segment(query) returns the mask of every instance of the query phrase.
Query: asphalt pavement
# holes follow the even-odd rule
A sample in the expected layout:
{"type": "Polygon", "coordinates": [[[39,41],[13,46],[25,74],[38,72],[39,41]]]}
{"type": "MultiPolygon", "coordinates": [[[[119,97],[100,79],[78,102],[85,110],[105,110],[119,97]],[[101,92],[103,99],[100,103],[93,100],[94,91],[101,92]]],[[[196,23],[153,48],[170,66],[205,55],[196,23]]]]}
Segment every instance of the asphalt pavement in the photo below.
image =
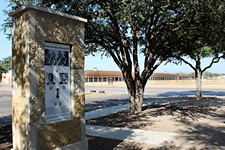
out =
{"type": "MultiPolygon", "coordinates": [[[[87,120],[90,119],[102,116],[124,110],[128,109],[128,95],[125,87],[94,87],[88,86],[90,87],[86,87],[86,111],[85,115],[87,120]],[[99,93],[99,91],[103,91],[106,93],[99,93]],[[90,92],[94,90],[96,92],[90,92]]],[[[112,139],[123,140],[127,141],[140,143],[149,144],[159,145],[166,141],[169,141],[175,138],[179,133],[168,132],[148,131],[137,129],[120,128],[112,127],[95,126],[91,125],[87,125],[86,128],[87,135],[95,136],[112,139]]],[[[4,85],[0,84],[0,124],[6,124],[11,123],[11,112],[12,106],[11,108],[12,90],[11,85],[4,85]]],[[[150,98],[155,97],[167,97],[176,96],[195,95],[195,89],[165,88],[146,88],[145,93],[145,102],[149,100],[150,98]]],[[[206,95],[217,96],[225,96],[225,91],[220,89],[205,89],[202,93],[206,95]]]]}
{"type": "MultiPolygon", "coordinates": [[[[106,86],[108,87],[98,86],[85,86],[85,90],[86,96],[85,100],[86,106],[85,111],[88,112],[98,109],[106,108],[111,107],[122,105],[126,105],[128,102],[128,95],[126,87],[112,87],[106,86]],[[99,93],[100,91],[104,91],[106,93],[99,93]],[[95,91],[96,92],[91,92],[91,91],[95,91]]],[[[145,92],[144,99],[145,103],[149,98],[158,97],[165,97],[178,96],[195,95],[196,92],[195,89],[187,88],[162,88],[146,87],[145,92]]],[[[12,86],[9,84],[0,84],[0,123],[3,122],[9,122],[7,121],[12,119],[10,119],[12,112],[12,105],[11,101],[12,97],[12,86]]],[[[225,96],[225,90],[221,89],[204,89],[203,94],[203,95],[218,96],[225,96]]]]}

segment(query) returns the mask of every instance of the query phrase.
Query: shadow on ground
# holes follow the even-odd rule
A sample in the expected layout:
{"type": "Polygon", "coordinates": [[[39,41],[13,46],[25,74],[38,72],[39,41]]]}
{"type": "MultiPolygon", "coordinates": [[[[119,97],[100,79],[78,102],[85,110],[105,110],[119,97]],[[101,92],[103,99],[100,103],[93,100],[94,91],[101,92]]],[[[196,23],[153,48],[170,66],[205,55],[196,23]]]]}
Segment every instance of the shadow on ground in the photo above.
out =
{"type": "Polygon", "coordinates": [[[88,144],[89,150],[97,150],[97,149],[101,150],[105,149],[106,146],[109,150],[110,150],[114,149],[118,144],[119,146],[119,143],[123,142],[119,140],[108,139],[99,137],[88,136],[88,144]]]}
{"type": "Polygon", "coordinates": [[[201,144],[206,145],[211,147],[211,149],[215,147],[213,146],[221,147],[225,148],[225,132],[225,127],[216,127],[208,125],[203,125],[197,124],[199,125],[192,126],[192,128],[191,129],[184,132],[187,136],[186,139],[189,140],[193,141],[197,141],[201,144]]]}
{"type": "MultiPolygon", "coordinates": [[[[149,127],[154,126],[155,121],[150,119],[153,117],[167,116],[170,115],[174,119],[187,127],[183,130],[179,130],[180,135],[175,139],[182,139],[180,144],[175,140],[171,142],[167,143],[163,143],[163,146],[155,148],[150,148],[153,150],[172,150],[189,149],[193,150],[202,149],[206,150],[217,149],[225,149],[225,131],[225,115],[224,111],[221,107],[225,106],[225,100],[220,98],[212,97],[205,97],[197,101],[196,98],[190,97],[167,97],[165,98],[152,98],[147,100],[151,101],[150,105],[144,107],[144,111],[135,115],[131,114],[127,111],[125,111],[94,119],[87,121],[87,124],[115,127],[124,127],[137,129],[141,129],[147,126],[149,127]],[[209,125],[207,121],[205,122],[197,121],[203,119],[208,119],[209,116],[213,118],[213,122],[217,121],[213,125],[209,125]],[[217,110],[223,110],[223,111],[219,111],[217,110]]],[[[123,142],[116,147],[120,146],[120,149],[126,149],[126,144],[122,146],[121,145],[123,142]]],[[[136,147],[128,149],[142,149],[136,145],[136,147]]]]}
{"type": "Polygon", "coordinates": [[[131,142],[125,142],[121,140],[110,139],[98,137],[88,136],[88,142],[89,150],[142,150],[143,148],[140,144],[136,144],[131,142]]]}
{"type": "Polygon", "coordinates": [[[179,106],[179,105],[183,106],[182,105],[188,106],[191,105],[192,107],[193,103],[196,107],[197,106],[214,107],[225,106],[225,100],[220,98],[214,97],[202,97],[201,99],[197,99],[194,97],[185,97],[179,96],[181,97],[168,97],[150,98],[145,98],[144,100],[144,104],[150,105],[155,104],[167,104],[179,106]]]}
{"type": "Polygon", "coordinates": [[[12,122],[12,115],[7,115],[9,116],[4,116],[0,117],[0,125],[7,124],[11,124],[12,122]]]}
{"type": "MultiPolygon", "coordinates": [[[[167,97],[168,96],[181,96],[192,95],[196,95],[196,91],[195,90],[191,90],[189,91],[175,92],[177,91],[163,93],[158,95],[159,96],[167,97]]],[[[222,91],[217,92],[219,91],[202,91],[203,96],[204,95],[211,96],[225,96],[225,90],[224,92],[222,91]]]]}
{"type": "Polygon", "coordinates": [[[124,105],[128,103],[128,99],[108,99],[110,100],[100,101],[95,101],[90,104],[86,104],[85,107],[85,112],[93,111],[94,110],[101,109],[109,107],[117,106],[122,105],[124,105]]]}
{"type": "Polygon", "coordinates": [[[163,98],[146,98],[143,103],[147,104],[143,107],[143,110],[146,110],[140,113],[134,114],[130,114],[129,111],[124,111],[106,116],[94,119],[86,122],[94,125],[113,126],[120,127],[139,128],[145,126],[150,125],[153,123],[150,121],[145,121],[146,119],[145,118],[150,116],[155,117],[166,115],[177,116],[177,117],[181,122],[188,123],[188,120],[196,120],[208,114],[213,115],[221,118],[225,116],[225,115],[213,114],[217,107],[218,108],[222,106],[225,106],[225,100],[215,97],[203,97],[202,99],[198,100],[194,97],[167,97],[163,98]],[[133,124],[137,124],[134,127],[133,124]]]}
{"type": "Polygon", "coordinates": [[[224,139],[225,135],[224,130],[225,132],[225,127],[215,127],[207,125],[197,125],[193,126],[182,133],[183,136],[177,138],[183,138],[186,142],[176,146],[175,141],[173,141],[169,143],[165,142],[162,147],[154,148],[151,150],[171,150],[169,149],[178,150],[182,149],[195,150],[199,150],[197,149],[206,150],[224,150],[225,148],[225,137],[224,139]],[[197,145],[198,146],[193,146],[193,145],[197,145]],[[187,146],[188,144],[189,142],[189,146],[187,146]]]}
{"type": "Polygon", "coordinates": [[[147,126],[151,126],[154,125],[154,121],[153,121],[149,118],[153,117],[156,117],[168,115],[172,116],[178,121],[182,123],[187,124],[189,125],[191,121],[194,121],[204,117],[217,109],[214,108],[194,105],[184,105],[164,104],[154,104],[147,106],[143,107],[144,111],[140,112],[142,113],[132,114],[128,111],[123,111],[118,113],[110,114],[110,115],[97,118],[89,120],[86,120],[87,124],[104,126],[115,127],[123,127],[137,129],[141,129],[147,126]]]}
{"type": "Polygon", "coordinates": [[[12,147],[12,126],[11,124],[5,125],[1,125],[0,123],[0,149],[4,150],[3,149],[7,150],[5,149],[10,150],[12,147]]]}
{"type": "MultiPolygon", "coordinates": [[[[188,92],[191,92],[189,91],[186,92],[171,92],[158,95],[161,97],[154,97],[146,96],[144,99],[144,104],[149,105],[153,103],[172,103],[177,104],[181,103],[183,105],[189,105],[193,102],[189,99],[196,100],[196,98],[194,97],[189,97],[188,99],[184,99],[188,92]],[[170,94],[173,93],[172,95],[170,94]]],[[[85,107],[85,112],[87,112],[99,109],[104,109],[104,108],[116,106],[128,104],[128,99],[108,99],[110,100],[100,101],[95,101],[89,104],[86,104],[85,107]]],[[[223,104],[225,104],[225,101],[215,97],[211,97],[207,96],[209,97],[204,97],[201,99],[197,101],[198,105],[207,106],[217,106],[223,104]],[[210,101],[207,100],[210,99],[210,101]]],[[[218,96],[219,95],[225,96],[225,92],[215,92],[209,91],[213,96],[216,95],[218,96]],[[213,93],[215,94],[212,94],[213,93]]],[[[192,95],[194,95],[193,93],[192,95]]]]}

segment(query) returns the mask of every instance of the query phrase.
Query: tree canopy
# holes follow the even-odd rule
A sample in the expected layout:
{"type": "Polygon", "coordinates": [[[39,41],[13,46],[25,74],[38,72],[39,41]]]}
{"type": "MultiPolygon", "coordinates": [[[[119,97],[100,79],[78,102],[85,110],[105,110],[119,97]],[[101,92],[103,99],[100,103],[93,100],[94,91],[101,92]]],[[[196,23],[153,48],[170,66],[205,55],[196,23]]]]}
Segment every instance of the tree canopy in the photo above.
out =
{"type": "Polygon", "coordinates": [[[198,0],[200,1],[196,1],[191,5],[190,10],[194,12],[190,16],[193,23],[187,26],[181,34],[186,34],[186,32],[192,32],[189,35],[191,39],[197,39],[192,42],[194,49],[188,53],[184,55],[178,55],[174,58],[187,64],[193,69],[195,73],[197,92],[197,97],[202,97],[202,76],[204,72],[208,69],[212,67],[212,65],[219,62],[221,58],[225,58],[225,26],[224,22],[225,14],[224,1],[218,1],[206,0],[202,1],[198,0]],[[203,58],[208,58],[206,57],[211,57],[211,61],[209,61],[207,66],[203,67],[201,64],[203,58]],[[191,59],[194,60],[194,64],[190,62],[182,56],[187,56],[191,59]]]}
{"type": "MultiPolygon", "coordinates": [[[[87,54],[96,52],[100,52],[104,55],[112,57],[114,61],[121,70],[128,89],[130,108],[131,112],[136,112],[141,111],[141,107],[143,100],[143,95],[145,86],[149,78],[159,65],[164,61],[172,57],[190,54],[195,54],[197,49],[201,48],[206,45],[210,44],[210,49],[214,48],[212,43],[218,40],[221,35],[219,31],[213,31],[219,26],[210,20],[213,15],[218,21],[223,13],[214,13],[210,8],[215,5],[218,7],[224,8],[224,4],[222,0],[216,2],[208,0],[205,2],[202,0],[181,0],[177,1],[169,0],[147,0],[143,1],[135,0],[106,0],[102,1],[98,0],[54,0],[50,1],[44,0],[29,0],[39,6],[49,7],[54,10],[58,10],[70,14],[79,16],[88,19],[88,23],[86,24],[85,39],[86,47],[85,49],[87,54]],[[144,69],[140,71],[139,58],[140,54],[144,55],[144,69]],[[212,32],[219,36],[218,38],[210,37],[212,32]],[[206,4],[211,1],[210,5],[206,4]]],[[[11,3],[11,11],[20,5],[28,1],[24,1],[13,0],[11,3]]],[[[5,22],[4,27],[10,26],[10,20],[5,22]]],[[[216,50],[219,45],[219,43],[214,45],[216,50]]]]}

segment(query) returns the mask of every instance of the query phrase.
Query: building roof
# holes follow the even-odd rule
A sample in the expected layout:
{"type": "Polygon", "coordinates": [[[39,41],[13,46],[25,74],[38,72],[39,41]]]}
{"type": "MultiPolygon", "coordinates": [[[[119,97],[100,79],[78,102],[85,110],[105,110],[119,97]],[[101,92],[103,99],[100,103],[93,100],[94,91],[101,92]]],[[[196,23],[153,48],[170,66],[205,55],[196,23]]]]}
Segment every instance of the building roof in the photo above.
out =
{"type": "Polygon", "coordinates": [[[119,71],[106,71],[96,70],[98,71],[90,70],[85,70],[84,73],[85,76],[95,76],[96,78],[96,76],[111,77],[117,77],[121,76],[122,78],[122,73],[119,71]]]}
{"type": "MultiPolygon", "coordinates": [[[[95,70],[97,71],[91,70],[85,70],[84,73],[85,78],[86,76],[93,77],[93,76],[98,77],[121,77],[123,76],[121,71],[109,71],[95,70]]],[[[153,73],[152,77],[181,77],[185,78],[184,77],[188,78],[193,77],[189,74],[177,73],[178,74],[162,73],[153,73]]]]}

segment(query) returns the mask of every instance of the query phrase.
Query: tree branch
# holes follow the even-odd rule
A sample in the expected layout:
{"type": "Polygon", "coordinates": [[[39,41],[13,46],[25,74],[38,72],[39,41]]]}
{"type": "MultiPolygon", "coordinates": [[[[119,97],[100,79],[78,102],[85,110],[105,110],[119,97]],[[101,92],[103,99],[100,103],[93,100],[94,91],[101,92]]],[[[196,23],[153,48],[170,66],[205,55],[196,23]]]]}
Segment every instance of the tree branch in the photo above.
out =
{"type": "Polygon", "coordinates": [[[127,60],[127,66],[132,63],[130,58],[130,54],[128,49],[129,45],[128,47],[128,42],[125,35],[123,35],[123,34],[120,30],[120,28],[116,18],[113,14],[113,13],[108,10],[107,9],[108,16],[109,14],[110,19],[113,23],[115,30],[118,36],[118,39],[119,43],[123,46],[123,50],[124,50],[121,54],[124,56],[122,57],[125,63],[127,60]]]}
{"type": "Polygon", "coordinates": [[[190,63],[184,59],[180,57],[176,58],[182,61],[188,65],[194,70],[196,70],[196,68],[190,63]]]}
{"type": "Polygon", "coordinates": [[[219,56],[221,57],[214,57],[209,65],[202,70],[202,73],[208,69],[211,68],[214,63],[218,63],[223,56],[219,56]]]}

